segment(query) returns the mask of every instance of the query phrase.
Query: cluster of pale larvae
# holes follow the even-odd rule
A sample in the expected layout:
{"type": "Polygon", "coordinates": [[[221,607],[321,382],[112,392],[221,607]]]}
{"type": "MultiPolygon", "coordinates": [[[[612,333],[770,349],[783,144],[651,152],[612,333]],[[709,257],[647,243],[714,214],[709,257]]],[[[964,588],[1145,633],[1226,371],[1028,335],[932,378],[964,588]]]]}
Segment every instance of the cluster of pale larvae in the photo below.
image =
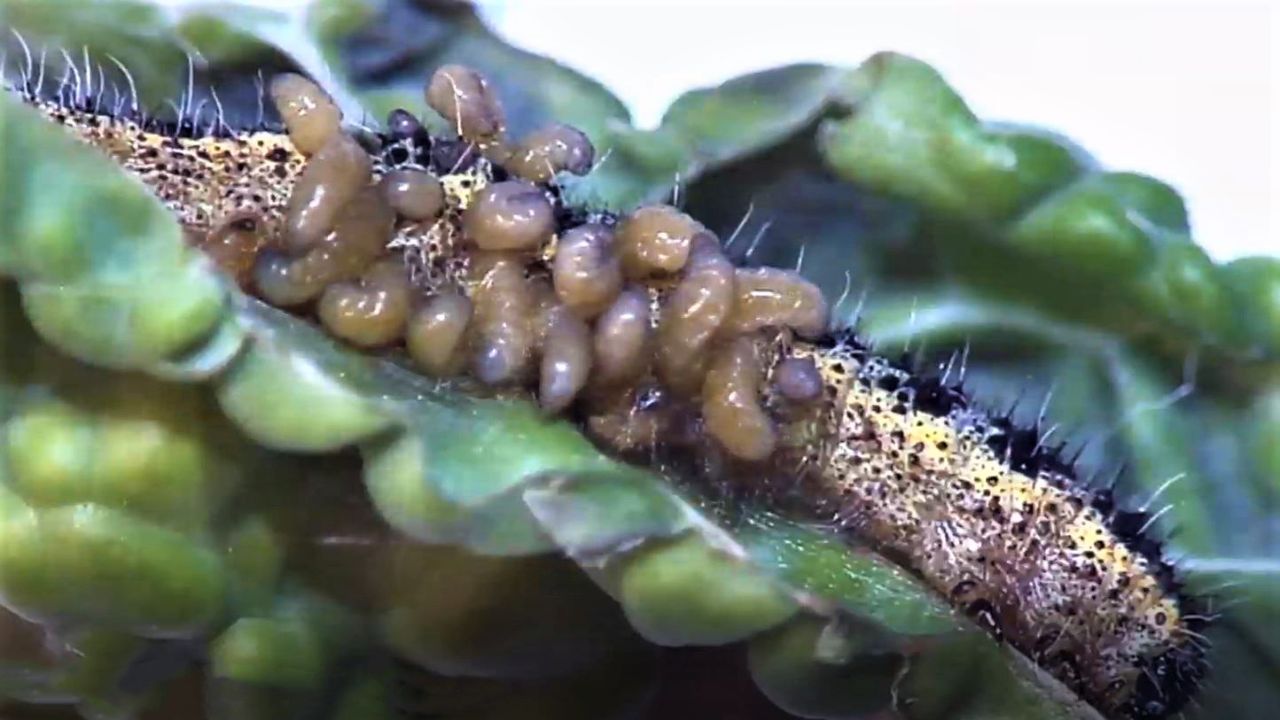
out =
{"type": "Polygon", "coordinates": [[[563,172],[585,174],[593,167],[594,148],[583,132],[558,124],[533,132],[517,143],[506,138],[503,110],[482,75],[468,68],[447,65],[436,72],[425,89],[426,103],[457,129],[457,139],[433,137],[406,110],[393,112],[377,149],[343,130],[341,112],[321,88],[297,74],[274,79],[269,91],[295,149],[308,159],[290,192],[278,237],[258,238],[259,227],[225,223],[201,244],[247,288],[273,305],[311,312],[332,335],[361,348],[402,347],[425,374],[443,376],[465,373],[493,387],[536,386],[538,401],[549,412],[559,412],[584,399],[591,429],[620,448],[646,445],[657,428],[628,411],[647,382],[699,410],[704,427],[733,457],[750,462],[766,459],[777,445],[776,426],[760,399],[767,381],[776,396],[797,403],[813,403],[821,397],[823,381],[811,358],[774,358],[779,336],[820,337],[828,328],[828,305],[819,289],[790,270],[734,267],[716,235],[674,206],[649,204],[624,215],[566,208],[555,177],[563,172]]]}

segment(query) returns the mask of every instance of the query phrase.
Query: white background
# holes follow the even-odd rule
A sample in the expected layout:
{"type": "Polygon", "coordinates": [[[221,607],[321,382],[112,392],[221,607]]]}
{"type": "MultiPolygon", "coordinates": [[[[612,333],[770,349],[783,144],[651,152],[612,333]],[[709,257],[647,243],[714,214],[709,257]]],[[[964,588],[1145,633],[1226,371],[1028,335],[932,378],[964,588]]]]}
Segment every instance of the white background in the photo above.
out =
{"type": "Polygon", "coordinates": [[[714,84],[740,73],[786,63],[813,60],[852,65],[879,50],[891,49],[917,56],[938,68],[981,117],[1044,125],[1061,131],[1091,151],[1106,167],[1146,172],[1172,184],[1185,195],[1197,240],[1219,261],[1247,254],[1280,254],[1280,136],[1280,49],[1280,11],[1273,2],[1050,2],[794,1],[574,2],[483,2],[491,23],[514,44],[554,57],[602,81],[627,103],[640,126],[655,125],[672,99],[689,87],[714,84]]]}
{"type": "MultiPolygon", "coordinates": [[[[606,84],[628,105],[640,126],[656,125],[665,107],[683,90],[717,83],[745,72],[791,62],[816,61],[853,65],[879,50],[895,50],[917,56],[938,68],[982,118],[1044,125],[1063,132],[1087,148],[1107,167],[1145,172],[1171,183],[1187,198],[1196,239],[1218,260],[1260,253],[1280,255],[1280,109],[1280,48],[1280,10],[1275,3],[1203,0],[1188,2],[993,1],[747,0],[619,0],[483,0],[479,3],[492,26],[514,44],[552,57],[606,84]]],[[[257,5],[299,6],[299,0],[253,0],[257,5]]]]}

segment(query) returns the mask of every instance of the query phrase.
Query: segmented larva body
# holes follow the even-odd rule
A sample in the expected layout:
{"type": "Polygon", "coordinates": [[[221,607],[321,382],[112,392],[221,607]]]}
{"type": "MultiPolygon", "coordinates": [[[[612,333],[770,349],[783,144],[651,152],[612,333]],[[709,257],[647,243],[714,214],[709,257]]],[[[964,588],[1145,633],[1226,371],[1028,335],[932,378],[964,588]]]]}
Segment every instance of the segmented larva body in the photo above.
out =
{"type": "Polygon", "coordinates": [[[148,132],[138,122],[26,97],[52,118],[108,152],[172,208],[190,237],[245,288],[271,303],[313,317],[342,341],[364,348],[402,348],[422,372],[436,377],[464,373],[493,388],[529,388],[548,412],[570,414],[595,441],[620,456],[677,470],[692,480],[711,478],[810,519],[839,520],[849,533],[897,559],[997,638],[1009,643],[1110,717],[1162,718],[1182,708],[1206,671],[1199,631],[1206,622],[1146,534],[1147,514],[1117,511],[1105,493],[1089,491],[1038,435],[972,407],[961,391],[877,357],[847,332],[831,332],[823,294],[795,271],[734,266],[714,233],[674,207],[653,204],[621,215],[566,207],[556,175],[590,171],[594,149],[581,131],[555,124],[515,142],[506,137],[502,109],[484,78],[471,69],[447,65],[428,82],[425,98],[457,131],[457,137],[434,137],[406,110],[392,113],[382,134],[353,135],[341,129],[341,115],[323,90],[298,75],[276,78],[270,92],[288,131],[197,137],[148,132]]]}

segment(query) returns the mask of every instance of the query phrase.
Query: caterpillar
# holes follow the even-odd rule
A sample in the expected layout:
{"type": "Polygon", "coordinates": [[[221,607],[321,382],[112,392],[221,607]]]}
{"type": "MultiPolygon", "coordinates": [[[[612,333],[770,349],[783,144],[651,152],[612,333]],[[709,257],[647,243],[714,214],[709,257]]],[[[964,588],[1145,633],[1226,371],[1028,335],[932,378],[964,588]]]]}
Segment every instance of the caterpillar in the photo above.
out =
{"type": "Polygon", "coordinates": [[[421,117],[396,109],[380,132],[349,128],[327,92],[307,78],[286,73],[271,80],[270,97],[284,125],[235,130],[182,108],[173,124],[155,121],[125,102],[103,111],[98,93],[75,78],[45,98],[29,73],[10,90],[138,177],[175,213],[187,238],[248,293],[315,322],[346,345],[403,358],[430,377],[468,376],[483,392],[530,394],[548,414],[570,417],[596,443],[617,456],[661,469],[684,480],[758,498],[793,516],[833,523],[853,542],[870,545],[910,570],[997,640],[1011,645],[1108,717],[1155,720],[1185,708],[1208,671],[1203,631],[1210,619],[1204,600],[1186,592],[1151,531],[1152,515],[1119,507],[1109,491],[1091,489],[1040,432],[987,412],[961,389],[963,372],[919,373],[906,361],[880,357],[849,328],[832,327],[829,301],[796,271],[734,264],[717,234],[672,205],[652,204],[625,212],[576,206],[565,200],[560,175],[590,173],[596,153],[585,133],[553,124],[517,140],[507,137],[502,106],[482,74],[453,64],[438,69],[423,88],[427,103],[455,132],[433,136],[421,117]]]}

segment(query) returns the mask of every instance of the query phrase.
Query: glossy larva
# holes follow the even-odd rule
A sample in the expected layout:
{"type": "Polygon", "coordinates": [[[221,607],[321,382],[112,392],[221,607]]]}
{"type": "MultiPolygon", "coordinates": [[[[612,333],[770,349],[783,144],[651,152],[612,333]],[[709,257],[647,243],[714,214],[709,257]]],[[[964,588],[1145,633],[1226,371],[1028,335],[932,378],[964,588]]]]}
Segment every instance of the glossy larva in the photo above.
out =
{"type": "Polygon", "coordinates": [[[534,182],[549,182],[561,171],[584,176],[594,164],[594,148],[589,138],[578,129],[562,124],[554,124],[535,131],[521,140],[511,151],[504,165],[516,176],[534,182]]]}
{"type": "Polygon", "coordinates": [[[465,234],[480,250],[535,250],[551,239],[555,229],[554,212],[551,203],[540,188],[526,181],[510,180],[488,185],[478,192],[463,214],[462,223],[465,234]]]}
{"type": "Polygon", "coordinates": [[[333,137],[339,134],[341,129],[342,115],[336,104],[323,89],[305,77],[292,73],[284,73],[273,78],[270,85],[271,98],[288,132],[290,139],[299,152],[308,156],[317,152],[333,137]]]}
{"type": "Polygon", "coordinates": [[[527,370],[532,360],[536,339],[535,318],[531,313],[534,303],[533,288],[525,276],[524,264],[518,257],[493,253],[477,257],[476,279],[469,292],[474,304],[472,373],[483,382],[492,386],[527,380],[527,370]]]}
{"type": "Polygon", "coordinates": [[[827,302],[818,288],[793,271],[763,267],[759,268],[737,268],[734,279],[735,291],[734,309],[727,320],[727,327],[734,333],[750,333],[768,327],[788,327],[804,338],[813,339],[820,337],[828,328],[828,313],[827,302]]]}
{"type": "Polygon", "coordinates": [[[386,202],[401,217],[409,221],[423,222],[436,220],[444,210],[446,201],[444,190],[438,179],[429,173],[421,170],[411,169],[398,169],[386,173],[379,182],[386,202]]]}
{"type": "Polygon", "coordinates": [[[438,294],[425,301],[424,305],[410,317],[406,330],[406,348],[411,358],[422,371],[430,375],[441,377],[458,374],[465,366],[464,341],[474,310],[471,300],[456,291],[446,291],[438,294]]]}
{"type": "Polygon", "coordinates": [[[588,381],[592,365],[592,347],[590,330],[584,321],[563,305],[552,308],[545,319],[546,325],[542,354],[538,395],[542,407],[549,412],[561,412],[568,408],[588,381]]]}
{"type": "Polygon", "coordinates": [[[650,320],[650,303],[647,293],[639,287],[631,287],[621,292],[595,322],[594,349],[597,379],[603,385],[620,385],[633,382],[646,373],[651,361],[653,332],[650,320]]]}
{"type": "Polygon", "coordinates": [[[551,269],[555,291],[561,302],[583,318],[590,319],[602,313],[612,305],[621,291],[624,283],[620,262],[613,246],[615,241],[613,229],[597,223],[589,223],[566,230],[559,237],[551,269]]]}
{"type": "Polygon", "coordinates": [[[320,240],[334,225],[339,214],[369,183],[372,176],[372,164],[366,152],[348,135],[341,134],[330,137],[308,161],[305,168],[293,186],[286,211],[283,242],[292,252],[302,252],[320,240]]]}
{"type": "Polygon", "coordinates": [[[624,271],[629,278],[640,280],[662,275],[674,275],[683,268],[688,259],[694,236],[703,229],[700,223],[670,205],[651,205],[636,209],[620,221],[618,229],[618,245],[624,271]]]}
{"type": "Polygon", "coordinates": [[[425,95],[428,105],[452,124],[459,135],[468,140],[479,142],[496,137],[505,129],[504,113],[486,78],[474,70],[460,65],[447,65],[438,69],[432,76],[425,89],[425,95]]]}
{"type": "Polygon", "coordinates": [[[703,386],[702,380],[711,350],[720,337],[719,332],[733,309],[735,300],[734,268],[721,249],[718,239],[704,231],[697,236],[685,272],[663,306],[658,325],[657,349],[656,353],[658,376],[664,383],[687,395],[696,394],[703,386]]]}
{"type": "Polygon", "coordinates": [[[756,343],[750,337],[740,336],[718,349],[706,374],[702,397],[702,410],[708,432],[734,455],[747,461],[763,461],[773,453],[777,440],[774,424],[760,402],[762,371],[756,343]]]}
{"type": "Polygon", "coordinates": [[[331,284],[325,289],[318,302],[317,316],[326,329],[336,336],[359,347],[378,347],[402,340],[411,308],[412,292],[406,266],[394,259],[386,259],[374,265],[356,281],[344,281],[331,284]]]}

